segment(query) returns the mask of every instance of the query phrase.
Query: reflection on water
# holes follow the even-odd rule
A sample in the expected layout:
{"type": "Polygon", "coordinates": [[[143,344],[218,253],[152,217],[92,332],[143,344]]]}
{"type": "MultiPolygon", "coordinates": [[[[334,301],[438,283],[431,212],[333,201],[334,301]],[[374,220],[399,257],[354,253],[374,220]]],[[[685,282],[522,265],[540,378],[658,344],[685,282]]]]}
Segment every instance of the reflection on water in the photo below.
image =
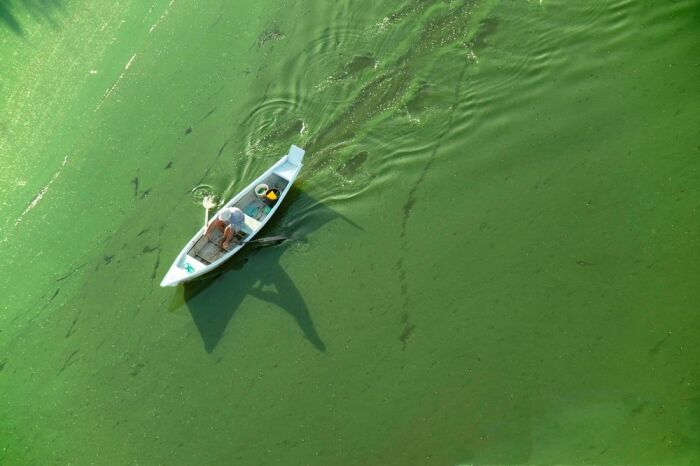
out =
{"type": "MultiPolygon", "coordinates": [[[[246,297],[250,296],[275,305],[289,314],[295,321],[309,342],[320,351],[325,351],[326,346],[316,330],[307,304],[290,276],[279,263],[281,257],[296,241],[303,241],[303,236],[313,232],[329,222],[343,217],[326,205],[318,202],[308,195],[292,188],[283,206],[260,234],[260,239],[271,233],[287,233],[291,239],[272,246],[261,247],[252,244],[210,274],[200,279],[185,283],[175,295],[171,310],[185,304],[200,335],[206,351],[212,353],[223,336],[234,315],[246,297]],[[292,204],[300,214],[284,223],[285,210],[292,204]]],[[[348,223],[359,229],[357,225],[346,219],[348,223]]]]}
{"type": "Polygon", "coordinates": [[[326,346],[316,331],[308,308],[302,296],[290,277],[277,261],[289,246],[281,245],[269,248],[263,259],[264,267],[256,267],[249,263],[255,260],[255,253],[249,253],[247,259],[238,259],[224,272],[217,276],[208,278],[184,285],[184,300],[201,337],[206,351],[211,353],[222,338],[233,316],[246,296],[251,296],[276,305],[294,318],[308,340],[320,351],[325,351],[326,346]],[[262,287],[273,285],[276,291],[266,290],[262,287]]]}

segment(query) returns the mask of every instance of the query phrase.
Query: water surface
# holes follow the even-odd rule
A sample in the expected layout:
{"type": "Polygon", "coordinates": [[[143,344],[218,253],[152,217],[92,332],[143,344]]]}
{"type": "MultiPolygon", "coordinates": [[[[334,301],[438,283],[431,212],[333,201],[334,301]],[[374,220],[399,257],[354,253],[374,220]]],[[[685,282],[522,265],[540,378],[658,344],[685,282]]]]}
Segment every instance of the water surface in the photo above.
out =
{"type": "Polygon", "coordinates": [[[17,464],[692,464],[700,461],[698,239],[700,128],[700,4],[696,1],[420,1],[258,2],[131,0],[101,6],[79,0],[4,1],[0,8],[0,240],[3,270],[0,288],[0,463],[17,464]],[[208,279],[175,290],[157,286],[173,258],[203,220],[202,195],[230,198],[276,160],[292,143],[308,149],[302,176],[265,234],[290,236],[282,245],[247,250],[208,279]]]}

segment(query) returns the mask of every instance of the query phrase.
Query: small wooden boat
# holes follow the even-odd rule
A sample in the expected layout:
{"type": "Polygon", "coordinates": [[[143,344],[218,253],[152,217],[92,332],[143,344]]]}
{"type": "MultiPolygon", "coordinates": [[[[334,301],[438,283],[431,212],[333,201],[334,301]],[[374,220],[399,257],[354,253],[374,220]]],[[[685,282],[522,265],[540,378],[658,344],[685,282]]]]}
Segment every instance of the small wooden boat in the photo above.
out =
{"type": "Polygon", "coordinates": [[[305,151],[297,146],[292,145],[289,152],[264,173],[225,204],[221,208],[203,228],[199,230],[178,255],[161,282],[162,287],[173,286],[203,275],[219,266],[235,254],[260,231],[276,211],[287,194],[301,169],[305,151]],[[217,218],[220,211],[232,207],[238,207],[244,214],[244,222],[237,237],[231,243],[227,251],[219,246],[221,233],[215,230],[208,239],[205,234],[207,227],[217,218]]]}

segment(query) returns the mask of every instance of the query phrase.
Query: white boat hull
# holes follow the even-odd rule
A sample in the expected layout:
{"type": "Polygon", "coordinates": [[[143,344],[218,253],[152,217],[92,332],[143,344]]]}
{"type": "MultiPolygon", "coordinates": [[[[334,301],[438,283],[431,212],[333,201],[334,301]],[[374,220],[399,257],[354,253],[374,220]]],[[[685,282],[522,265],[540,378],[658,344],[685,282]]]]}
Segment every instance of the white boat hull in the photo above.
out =
{"type": "MultiPolygon", "coordinates": [[[[244,243],[249,242],[261,230],[274,214],[285,198],[302,167],[304,150],[296,146],[292,145],[289,152],[264,173],[244,189],[222,206],[220,210],[235,206],[241,208],[245,215],[245,220],[242,230],[244,237],[240,242],[244,243]],[[272,206],[267,205],[257,197],[254,191],[255,187],[266,181],[280,191],[279,197],[272,206]]],[[[223,251],[203,236],[208,225],[198,231],[180,252],[164,277],[161,283],[162,287],[174,286],[201,276],[215,269],[238,252],[245,245],[239,243],[232,246],[229,251],[223,251]]],[[[217,217],[218,211],[209,222],[213,222],[217,217]]]]}

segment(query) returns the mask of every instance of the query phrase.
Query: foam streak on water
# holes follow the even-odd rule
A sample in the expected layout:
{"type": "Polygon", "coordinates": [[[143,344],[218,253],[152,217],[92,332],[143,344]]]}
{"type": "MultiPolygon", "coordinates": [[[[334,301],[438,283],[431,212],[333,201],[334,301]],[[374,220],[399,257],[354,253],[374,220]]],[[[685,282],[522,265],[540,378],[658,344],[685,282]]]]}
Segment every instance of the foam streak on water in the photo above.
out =
{"type": "MultiPolygon", "coordinates": [[[[20,225],[26,215],[33,209],[34,209],[47,193],[52,183],[56,180],[63,170],[64,167],[68,161],[68,155],[66,155],[63,160],[60,167],[53,175],[46,185],[41,188],[40,190],[16,220],[15,219],[14,226],[15,228],[20,225]]],[[[5,236],[0,243],[4,243],[8,240],[8,236],[5,236]]]]}

